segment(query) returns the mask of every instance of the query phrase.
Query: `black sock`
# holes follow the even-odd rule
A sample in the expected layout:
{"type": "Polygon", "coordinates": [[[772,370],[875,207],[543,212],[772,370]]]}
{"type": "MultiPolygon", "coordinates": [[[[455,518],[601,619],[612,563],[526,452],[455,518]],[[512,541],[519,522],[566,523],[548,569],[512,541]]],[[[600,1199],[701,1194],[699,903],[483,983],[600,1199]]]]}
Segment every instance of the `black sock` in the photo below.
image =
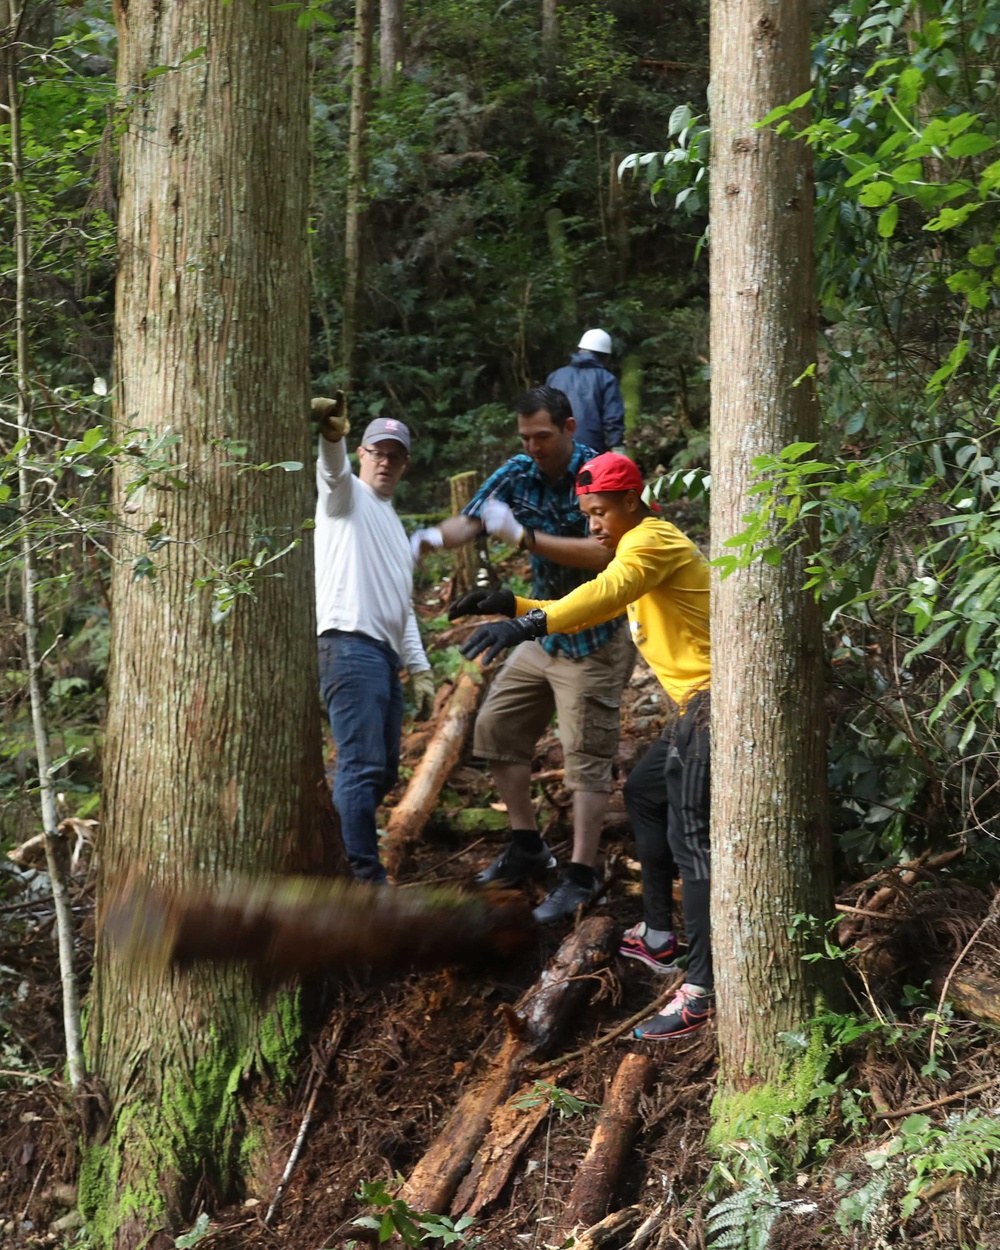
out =
{"type": "Polygon", "coordinates": [[[511,829],[511,840],[521,849],[528,853],[540,853],[543,848],[543,841],[537,830],[533,829],[522,830],[518,829],[511,829]]]}
{"type": "Polygon", "coordinates": [[[576,861],[570,861],[565,868],[565,878],[584,888],[593,888],[597,882],[597,875],[594,868],[576,861]]]}

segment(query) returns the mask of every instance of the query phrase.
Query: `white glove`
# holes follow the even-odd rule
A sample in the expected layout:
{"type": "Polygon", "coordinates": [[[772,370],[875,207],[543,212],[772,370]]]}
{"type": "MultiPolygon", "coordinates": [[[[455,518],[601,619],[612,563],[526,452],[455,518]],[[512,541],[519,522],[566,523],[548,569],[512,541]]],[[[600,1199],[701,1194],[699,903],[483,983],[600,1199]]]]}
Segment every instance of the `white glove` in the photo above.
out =
{"type": "Polygon", "coordinates": [[[625,445],[620,445],[613,448],[612,447],[612,451],[616,454],[624,456],[627,455],[625,445]]]}
{"type": "Polygon", "coordinates": [[[481,519],[488,534],[501,539],[514,547],[520,545],[524,532],[524,526],[517,521],[509,505],[492,495],[481,508],[481,519]]]}
{"type": "Polygon", "coordinates": [[[418,562],[426,551],[443,547],[443,535],[437,527],[417,529],[410,537],[410,544],[411,556],[414,562],[418,562]]]}

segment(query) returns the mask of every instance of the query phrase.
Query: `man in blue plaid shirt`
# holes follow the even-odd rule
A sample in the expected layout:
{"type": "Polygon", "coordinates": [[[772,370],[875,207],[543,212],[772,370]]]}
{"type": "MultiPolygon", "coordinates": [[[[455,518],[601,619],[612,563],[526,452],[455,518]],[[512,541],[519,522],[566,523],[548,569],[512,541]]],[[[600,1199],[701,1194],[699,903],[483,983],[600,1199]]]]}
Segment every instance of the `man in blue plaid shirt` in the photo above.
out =
{"type": "MultiPolygon", "coordinates": [[[[536,743],[556,711],[565,760],[565,781],[574,798],[573,854],[558,884],[534,912],[541,924],[571,915],[601,892],[595,865],[602,826],[611,787],[612,763],[618,742],[621,692],[632,670],[634,651],[623,616],[596,628],[524,642],[511,652],[493,682],[475,723],[474,752],[487,760],[512,825],[510,839],[496,859],[479,874],[478,881],[512,884],[556,866],[550,849],[539,834],[530,792],[531,765],[536,743]]],[[[411,537],[415,559],[428,549],[456,547],[486,532],[531,553],[532,598],[558,599],[607,566],[612,553],[590,536],[574,490],[576,472],[598,453],[574,440],[575,423],[567,396],[552,387],[528,390],[516,406],[518,430],[525,453],[513,456],[490,477],[462,513],[411,537]]],[[[480,609],[483,615],[505,610],[484,593],[480,609]]]]}

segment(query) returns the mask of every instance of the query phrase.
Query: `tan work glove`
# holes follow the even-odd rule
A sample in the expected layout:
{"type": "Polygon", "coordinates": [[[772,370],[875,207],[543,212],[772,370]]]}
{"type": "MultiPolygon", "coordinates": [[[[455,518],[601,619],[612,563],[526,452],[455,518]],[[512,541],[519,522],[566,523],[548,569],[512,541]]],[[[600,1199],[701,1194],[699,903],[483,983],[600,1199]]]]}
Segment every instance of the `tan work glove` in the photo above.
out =
{"type": "Polygon", "coordinates": [[[344,412],[344,398],[342,392],[335,398],[316,397],[311,401],[311,415],[318,422],[321,435],[330,442],[338,442],[350,432],[350,424],[344,412]]]}
{"type": "Polygon", "coordinates": [[[424,670],[412,674],[410,678],[410,686],[411,694],[414,704],[414,716],[417,721],[429,719],[433,712],[436,693],[436,687],[432,670],[424,670]]]}

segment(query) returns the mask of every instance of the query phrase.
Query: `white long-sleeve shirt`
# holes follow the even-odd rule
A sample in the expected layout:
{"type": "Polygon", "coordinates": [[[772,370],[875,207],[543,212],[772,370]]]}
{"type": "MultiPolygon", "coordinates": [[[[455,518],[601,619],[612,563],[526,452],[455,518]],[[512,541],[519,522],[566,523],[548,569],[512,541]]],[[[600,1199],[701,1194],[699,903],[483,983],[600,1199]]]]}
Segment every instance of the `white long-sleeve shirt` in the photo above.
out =
{"type": "Polygon", "coordinates": [[[429,669],[412,604],[412,559],[407,535],[391,503],[353,475],[342,439],[334,443],[320,436],[317,466],[317,501],[314,542],[318,634],[330,629],[361,632],[391,646],[410,673],[429,669]]]}

